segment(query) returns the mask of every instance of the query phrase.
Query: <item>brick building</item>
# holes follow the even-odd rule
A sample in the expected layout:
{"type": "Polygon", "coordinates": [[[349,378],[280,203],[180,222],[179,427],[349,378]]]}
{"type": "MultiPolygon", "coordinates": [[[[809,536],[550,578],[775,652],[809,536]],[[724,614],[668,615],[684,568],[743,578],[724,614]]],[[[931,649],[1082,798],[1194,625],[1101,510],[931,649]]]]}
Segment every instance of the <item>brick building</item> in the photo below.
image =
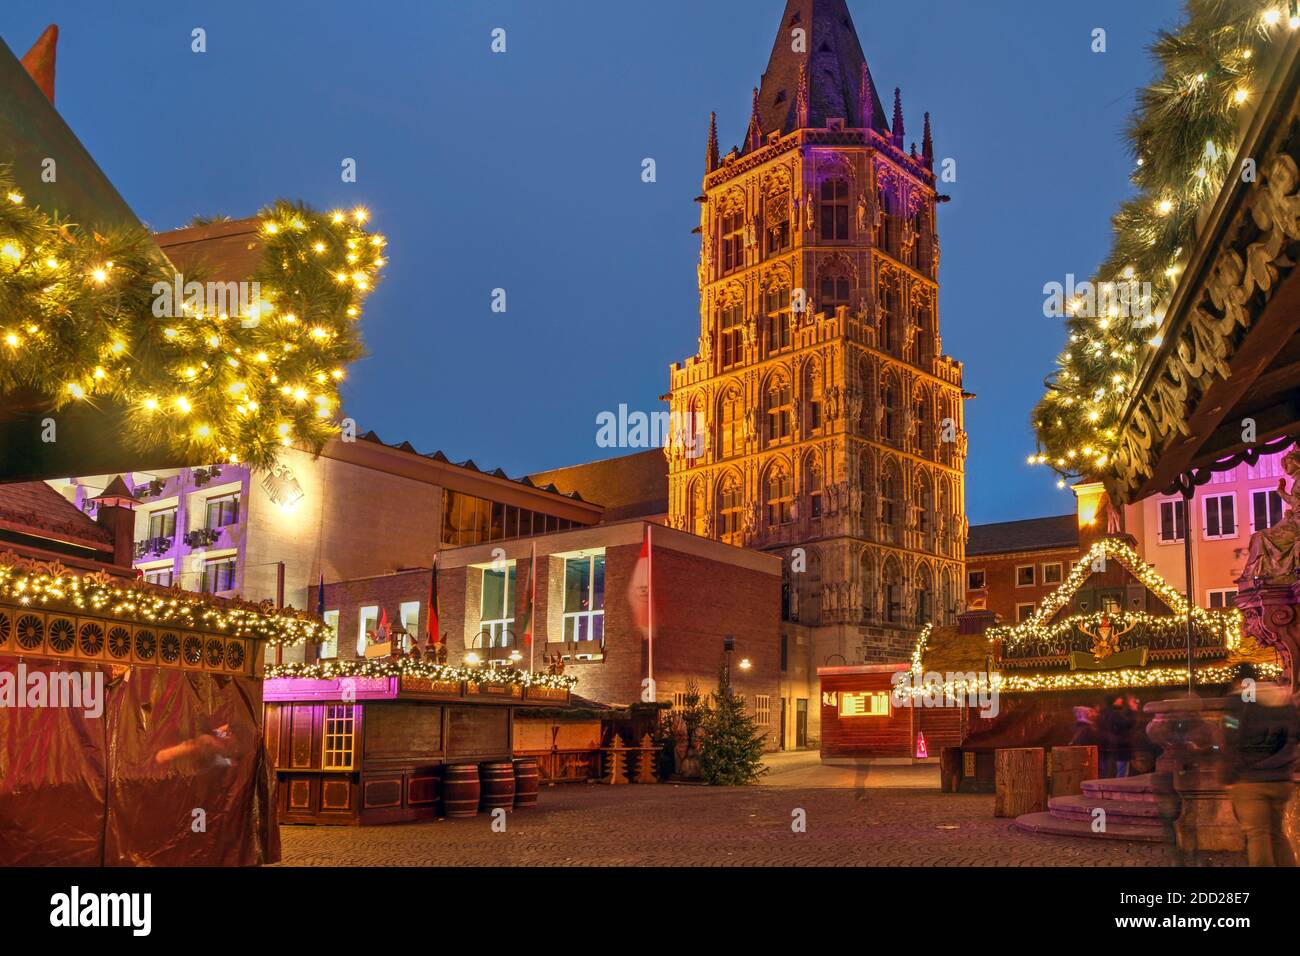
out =
{"type": "Polygon", "coordinates": [[[1061,515],[972,526],[966,548],[966,607],[970,610],[986,610],[996,613],[1003,622],[1019,622],[1030,615],[1038,602],[1059,587],[1069,569],[1084,553],[1076,514],[1061,515]]]}
{"type": "MultiPolygon", "coordinates": [[[[768,732],[769,747],[795,741],[798,711],[806,712],[810,692],[805,684],[792,682],[784,670],[779,628],[781,565],[779,558],[715,542],[635,519],[518,540],[442,549],[438,561],[439,621],[451,664],[515,663],[541,670],[553,654],[564,658],[566,674],[579,678],[574,694],[607,704],[630,704],[649,698],[644,681],[653,672],[656,700],[679,703],[691,679],[706,693],[713,688],[724,656],[724,637],[732,636],[731,671],[734,687],[768,732]],[[523,632],[530,592],[535,592],[533,647],[526,646],[523,632]],[[648,577],[643,548],[650,527],[652,572],[648,577]],[[537,564],[535,587],[530,586],[534,548],[537,564]],[[653,626],[653,652],[647,634],[653,626]]],[[[337,626],[337,655],[342,658],[361,656],[363,637],[384,615],[423,638],[428,626],[429,569],[425,568],[325,585],[326,618],[337,626]]]]}
{"type": "Polygon", "coordinates": [[[906,139],[900,94],[895,90],[892,120],[888,119],[844,0],[789,0],[740,145],[721,153],[715,121],[710,129],[700,207],[699,332],[697,352],[671,368],[671,412],[701,443],[674,442],[670,458],[669,519],[674,528],[783,556],[787,575],[788,638],[809,649],[817,664],[903,661],[922,622],[949,623],[958,611],[965,539],[962,365],[942,352],[938,308],[938,242],[933,144],[927,115],[920,151],[906,139]]]}

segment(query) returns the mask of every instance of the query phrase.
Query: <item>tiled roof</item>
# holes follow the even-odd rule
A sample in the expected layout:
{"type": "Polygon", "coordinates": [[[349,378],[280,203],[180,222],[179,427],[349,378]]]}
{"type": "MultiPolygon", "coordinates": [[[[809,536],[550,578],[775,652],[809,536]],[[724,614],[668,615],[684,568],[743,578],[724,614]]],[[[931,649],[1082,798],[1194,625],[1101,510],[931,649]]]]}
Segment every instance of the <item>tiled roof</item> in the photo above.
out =
{"type": "Polygon", "coordinates": [[[458,462],[450,460],[440,449],[427,453],[418,452],[410,442],[404,441],[394,444],[383,441],[373,430],[358,436],[358,440],[377,444],[483,474],[487,474],[545,492],[562,496],[582,502],[584,498],[576,492],[566,492],[550,483],[541,484],[527,477],[512,479],[500,468],[489,470],[482,468],[471,459],[458,462]]]}
{"type": "Polygon", "coordinates": [[[1074,513],[1064,515],[970,526],[966,552],[970,556],[1078,547],[1079,540],[1077,517],[1074,513]]]}
{"type": "Polygon", "coordinates": [[[12,530],[18,530],[67,543],[103,550],[112,550],[113,540],[109,532],[83,513],[56,490],[43,481],[0,484],[0,523],[12,530]]]}

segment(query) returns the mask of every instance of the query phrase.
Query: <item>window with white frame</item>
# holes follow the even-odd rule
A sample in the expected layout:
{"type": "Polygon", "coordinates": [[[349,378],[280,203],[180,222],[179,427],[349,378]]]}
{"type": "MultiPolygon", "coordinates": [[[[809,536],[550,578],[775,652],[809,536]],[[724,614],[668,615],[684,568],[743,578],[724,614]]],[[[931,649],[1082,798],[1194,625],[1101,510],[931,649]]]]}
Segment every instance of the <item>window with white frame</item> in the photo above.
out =
{"type": "Polygon", "coordinates": [[[322,770],[352,770],[354,765],[355,741],[355,714],[353,705],[331,705],[326,706],[324,730],[322,737],[322,770]]]}
{"type": "Polygon", "coordinates": [[[420,610],[420,601],[401,602],[399,609],[399,616],[402,627],[407,631],[402,640],[403,651],[410,652],[412,644],[418,637],[420,610]]]}
{"type": "Polygon", "coordinates": [[[1159,540],[1166,543],[1183,541],[1185,533],[1185,509],[1183,500],[1160,501],[1159,508],[1159,540]]]}
{"type": "Polygon", "coordinates": [[[986,588],[986,571],[982,569],[968,570],[968,577],[967,590],[981,590],[986,588]]]}
{"type": "Polygon", "coordinates": [[[209,560],[204,563],[203,570],[202,589],[203,593],[218,593],[233,590],[236,585],[236,559],[233,555],[209,560]]]}
{"type": "Polygon", "coordinates": [[[319,653],[321,659],[334,659],[338,657],[339,622],[340,618],[338,610],[328,610],[324,613],[323,621],[330,635],[322,642],[319,653]]]}
{"type": "Polygon", "coordinates": [[[516,567],[511,565],[503,568],[485,568],[482,572],[482,581],[480,623],[480,632],[487,647],[506,647],[508,642],[507,634],[513,635],[515,621],[514,614],[515,601],[516,567]]]}
{"type": "Polygon", "coordinates": [[[1277,490],[1270,489],[1262,489],[1251,492],[1252,510],[1252,531],[1266,530],[1274,526],[1281,520],[1283,512],[1282,500],[1277,490]]]}
{"type": "Polygon", "coordinates": [[[1042,573],[1042,583],[1045,585],[1053,585],[1060,584],[1063,579],[1063,567],[1061,562],[1049,562],[1043,564],[1041,569],[1042,573]]]}
{"type": "Polygon", "coordinates": [[[1233,537],[1237,535],[1235,500],[1235,494],[1210,495],[1203,499],[1204,530],[1203,534],[1206,539],[1219,539],[1233,537]]]}
{"type": "Polygon", "coordinates": [[[563,630],[564,642],[603,641],[605,555],[601,553],[596,555],[565,559],[563,630]]]}
{"type": "Polygon", "coordinates": [[[378,628],[379,610],[377,606],[364,606],[359,609],[359,625],[356,648],[358,656],[364,656],[370,633],[378,628]]]}
{"type": "Polygon", "coordinates": [[[143,572],[144,580],[148,583],[161,586],[171,586],[173,582],[173,569],[170,565],[166,567],[147,570],[143,572]]]}
{"type": "Polygon", "coordinates": [[[1236,589],[1212,589],[1207,591],[1207,606],[1211,609],[1225,609],[1233,607],[1233,600],[1237,594],[1236,589]]]}
{"type": "Polygon", "coordinates": [[[206,502],[205,517],[205,528],[210,529],[216,529],[236,523],[239,517],[239,495],[235,493],[212,498],[206,502]]]}
{"type": "Polygon", "coordinates": [[[1281,462],[1285,452],[1279,452],[1269,455],[1261,456],[1255,465],[1247,465],[1247,476],[1250,480],[1265,478],[1276,478],[1282,476],[1281,462]]]}
{"type": "Polygon", "coordinates": [[[1033,564],[1017,566],[1016,571],[1016,587],[1032,587],[1036,584],[1035,567],[1033,564]]]}
{"type": "Polygon", "coordinates": [[[174,537],[177,512],[176,506],[151,512],[148,517],[148,538],[153,539],[174,537]]]}
{"type": "Polygon", "coordinates": [[[756,723],[761,726],[768,726],[771,722],[771,697],[768,695],[756,695],[755,700],[755,715],[756,723]]]}

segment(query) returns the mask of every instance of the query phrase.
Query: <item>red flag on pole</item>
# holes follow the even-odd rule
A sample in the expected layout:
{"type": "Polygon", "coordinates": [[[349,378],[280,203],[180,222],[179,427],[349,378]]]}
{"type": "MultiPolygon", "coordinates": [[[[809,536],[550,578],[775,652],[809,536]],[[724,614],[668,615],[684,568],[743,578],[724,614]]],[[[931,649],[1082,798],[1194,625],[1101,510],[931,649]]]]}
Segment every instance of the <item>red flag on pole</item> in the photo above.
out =
{"type": "Polygon", "coordinates": [[[426,657],[436,645],[440,642],[440,634],[439,613],[437,553],[435,554],[432,561],[428,606],[426,657]]]}

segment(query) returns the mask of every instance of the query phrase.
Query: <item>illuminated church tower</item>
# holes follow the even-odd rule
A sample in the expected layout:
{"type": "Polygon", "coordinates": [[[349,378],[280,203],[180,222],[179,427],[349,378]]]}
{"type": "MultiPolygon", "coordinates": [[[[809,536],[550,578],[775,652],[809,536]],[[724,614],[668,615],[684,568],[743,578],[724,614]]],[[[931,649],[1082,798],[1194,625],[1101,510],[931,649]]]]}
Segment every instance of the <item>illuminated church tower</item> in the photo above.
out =
{"type": "Polygon", "coordinates": [[[920,151],[905,139],[901,96],[894,91],[892,118],[887,118],[844,0],[789,0],[741,145],[720,155],[715,117],[710,122],[700,220],[700,332],[697,355],[671,367],[671,410],[679,420],[696,421],[700,448],[670,448],[670,512],[674,527],[783,556],[786,576],[783,631],[792,655],[805,648],[808,665],[906,660],[921,622],[951,623],[964,588],[964,458],[962,365],[941,353],[937,305],[939,253],[933,147],[927,113],[920,151]]]}

